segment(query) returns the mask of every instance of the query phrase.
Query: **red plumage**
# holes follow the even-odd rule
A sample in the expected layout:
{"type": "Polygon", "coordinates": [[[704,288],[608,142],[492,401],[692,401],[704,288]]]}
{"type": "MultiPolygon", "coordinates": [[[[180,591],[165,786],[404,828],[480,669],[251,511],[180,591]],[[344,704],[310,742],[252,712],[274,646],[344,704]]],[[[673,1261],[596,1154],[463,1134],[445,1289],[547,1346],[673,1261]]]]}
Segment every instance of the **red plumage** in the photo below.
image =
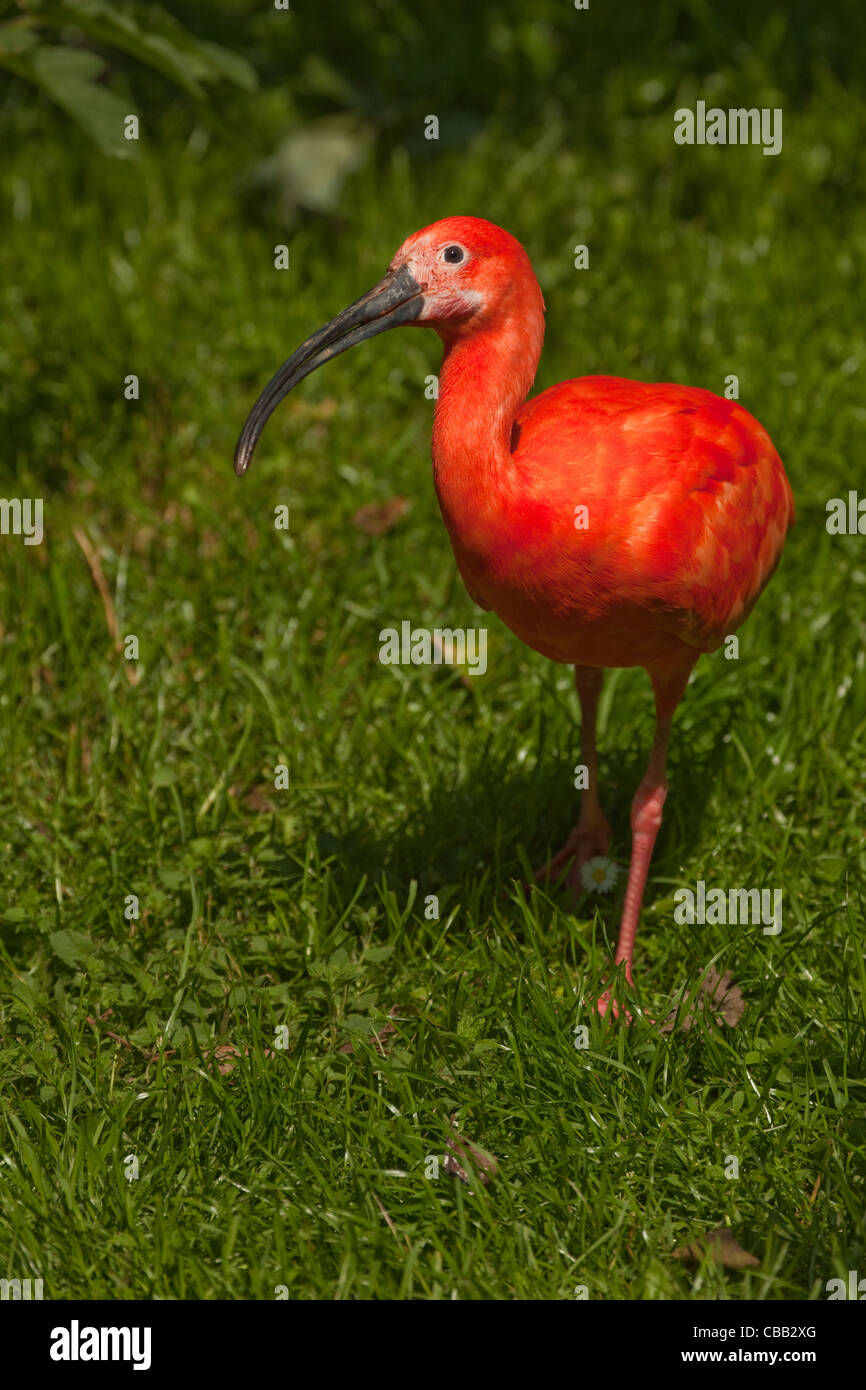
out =
{"type": "Polygon", "coordinates": [[[711,652],[743,622],[778,562],[794,504],[783,466],[765,430],[736,402],[721,399],[708,391],[671,384],[655,385],[599,376],[563,382],[528,401],[516,411],[509,452],[498,459],[498,515],[487,510],[483,539],[463,480],[451,476],[467,466],[462,454],[436,453],[438,489],[460,567],[472,596],[485,607],[492,609],[530,646],[557,661],[614,667],[642,665],[682,645],[711,652]],[[586,525],[576,526],[575,507],[586,507],[586,525]]]}
{"type": "MultiPolygon", "coordinates": [[[[667,790],[665,762],[672,717],[699,654],[716,650],[747,616],[778,563],[795,508],[782,463],[763,427],[740,405],[702,389],[597,376],[566,381],[527,401],[543,344],[544,300],[525,250],[509,233],[482,219],[453,216],[414,233],[399,250],[384,281],[300,346],[261,395],[239,439],[235,468],[244,472],[264,422],[278,400],[310,371],[354,343],[397,324],[436,328],[445,346],[433,432],[434,475],[439,502],[465,584],[477,604],[494,611],[523,642],[549,658],[574,665],[582,712],[582,759],[590,777],[574,832],[543,873],[567,873],[576,892],[588,858],[606,854],[611,833],[598,802],[595,721],[603,667],[644,666],[654,686],[657,721],[649,767],[632,803],[632,856],[616,955],[629,981],[641,899],[667,790]]],[[[606,990],[597,1003],[603,1013],[611,1002],[606,990]]]]}

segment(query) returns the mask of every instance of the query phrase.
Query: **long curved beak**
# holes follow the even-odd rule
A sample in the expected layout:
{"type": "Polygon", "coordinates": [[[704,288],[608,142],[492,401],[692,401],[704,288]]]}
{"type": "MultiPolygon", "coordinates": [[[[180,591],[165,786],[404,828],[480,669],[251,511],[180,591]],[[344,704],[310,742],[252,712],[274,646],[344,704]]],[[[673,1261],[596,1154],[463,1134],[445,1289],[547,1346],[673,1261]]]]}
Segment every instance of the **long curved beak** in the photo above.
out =
{"type": "Polygon", "coordinates": [[[404,265],[395,272],[389,272],[379,283],[310,337],[283,363],[262,392],[249,414],[239,437],[234,456],[235,473],[240,477],[246,472],[265,424],[279,402],[306,376],[353,345],[395,326],[412,322],[421,314],[424,292],[404,265]]]}

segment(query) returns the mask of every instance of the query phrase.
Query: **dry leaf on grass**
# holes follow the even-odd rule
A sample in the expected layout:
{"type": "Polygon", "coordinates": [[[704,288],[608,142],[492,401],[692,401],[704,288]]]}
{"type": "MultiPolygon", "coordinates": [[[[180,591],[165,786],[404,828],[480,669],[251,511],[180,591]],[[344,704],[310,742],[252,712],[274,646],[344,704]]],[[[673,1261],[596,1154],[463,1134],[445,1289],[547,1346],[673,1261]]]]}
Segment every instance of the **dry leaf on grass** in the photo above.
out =
{"type": "MultiPolygon", "coordinates": [[[[159,1045],[149,1048],[136,1045],[117,1033],[106,1029],[101,1029],[101,1035],[130,1050],[139,1053],[149,1065],[159,1057],[165,1058],[176,1055],[176,1049],[165,1049],[159,1045]]],[[[113,1009],[109,1008],[97,1017],[88,1015],[85,1020],[96,1029],[100,1029],[102,1024],[114,1013],[113,1009]]]]}
{"type": "MultiPolygon", "coordinates": [[[[392,1044],[391,1040],[397,1033],[397,1027],[390,1021],[375,1027],[370,1035],[374,1046],[381,1056],[389,1055],[392,1044]]],[[[350,1055],[354,1053],[354,1046],[351,1040],[343,1044],[337,1049],[340,1054],[350,1055]]],[[[397,1016],[400,1012],[399,1006],[393,1006],[389,1011],[389,1019],[397,1016]]]]}
{"type": "MultiPolygon", "coordinates": [[[[240,1049],[233,1045],[225,1044],[203,1052],[202,1057],[213,1070],[212,1059],[217,1063],[217,1069],[221,1075],[227,1075],[234,1069],[235,1063],[230,1059],[241,1055],[250,1056],[251,1051],[250,1047],[245,1047],[242,1054],[240,1049]]],[[[263,1048],[264,1057],[270,1057],[274,1055],[271,1049],[263,1048]]]]}
{"type": "Polygon", "coordinates": [[[714,1262],[731,1269],[755,1268],[760,1265],[760,1260],[741,1247],[727,1228],[718,1228],[687,1246],[681,1246],[674,1249],[672,1257],[697,1265],[708,1256],[714,1262]]]}
{"type": "Polygon", "coordinates": [[[443,1165],[444,1171],[468,1185],[472,1182],[470,1175],[463,1166],[459,1159],[467,1161],[474,1170],[482,1184],[486,1185],[492,1177],[496,1177],[498,1173],[498,1162],[493,1155],[483,1150],[456,1132],[456,1118],[453,1114],[450,1118],[452,1133],[447,1142],[443,1165]]]}
{"type": "MultiPolygon", "coordinates": [[[[102,1026],[113,1013],[113,1009],[108,1009],[98,1017],[87,1016],[87,1022],[119,1045],[140,1053],[150,1063],[161,1057],[165,1058],[177,1055],[176,1049],[166,1049],[160,1046],[145,1048],[136,1046],[118,1034],[106,1029],[102,1026]]],[[[202,1057],[211,1070],[217,1069],[220,1075],[227,1075],[234,1069],[235,1063],[233,1058],[251,1055],[251,1048],[245,1047],[242,1054],[239,1048],[230,1044],[223,1044],[203,1052],[202,1057]]],[[[268,1057],[275,1055],[270,1048],[263,1048],[263,1056],[268,1057]]]]}
{"type": "Polygon", "coordinates": [[[352,517],[353,524],[371,537],[378,537],[390,531],[410,508],[411,504],[407,498],[396,496],[384,503],[372,503],[361,506],[352,517]]]}
{"type": "MultiPolygon", "coordinates": [[[[113,1013],[113,1009],[109,1008],[97,1017],[86,1015],[86,1022],[98,1030],[101,1024],[105,1022],[113,1013]]],[[[123,1046],[130,1050],[134,1050],[133,1045],[127,1039],[116,1033],[106,1029],[107,1030],[103,1030],[103,1035],[114,1041],[119,1045],[123,1046]]]]}
{"type": "MultiPolygon", "coordinates": [[[[118,628],[114,602],[103,571],[99,554],[85,531],[79,527],[73,527],[73,535],[85,558],[101,600],[110,637],[116,653],[122,656],[124,648],[118,628]]],[[[133,662],[127,661],[124,667],[127,680],[132,685],[136,685],[140,678],[140,672],[133,662]]]]}
{"type": "MultiPolygon", "coordinates": [[[[387,1225],[396,1239],[400,1240],[400,1235],[397,1227],[392,1219],[377,1194],[373,1192],[373,1196],[381,1214],[387,1225]]],[[[403,1240],[406,1247],[407,1251],[411,1249],[408,1238],[404,1235],[403,1240]]]]}
{"type": "MultiPolygon", "coordinates": [[[[713,1020],[720,1028],[723,1023],[730,1027],[737,1027],[746,1007],[740,987],[731,983],[733,976],[730,970],[721,975],[714,967],[710,967],[702,979],[697,996],[692,1002],[689,1012],[680,1018],[679,1027],[681,1031],[689,1031],[699,1017],[706,1021],[713,1020]]],[[[663,1021],[660,1031],[666,1034],[672,1033],[676,1025],[678,1008],[674,1008],[663,1021]]]]}

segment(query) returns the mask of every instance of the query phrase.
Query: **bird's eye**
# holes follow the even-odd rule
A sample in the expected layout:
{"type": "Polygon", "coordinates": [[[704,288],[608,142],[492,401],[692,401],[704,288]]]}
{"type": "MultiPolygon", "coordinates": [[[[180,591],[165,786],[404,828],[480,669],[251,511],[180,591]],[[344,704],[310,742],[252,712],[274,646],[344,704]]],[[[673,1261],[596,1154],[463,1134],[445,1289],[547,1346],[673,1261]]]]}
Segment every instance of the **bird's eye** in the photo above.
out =
{"type": "Polygon", "coordinates": [[[460,245],[453,244],[445,247],[443,253],[443,258],[446,263],[453,264],[459,264],[464,260],[465,256],[464,250],[460,245]]]}

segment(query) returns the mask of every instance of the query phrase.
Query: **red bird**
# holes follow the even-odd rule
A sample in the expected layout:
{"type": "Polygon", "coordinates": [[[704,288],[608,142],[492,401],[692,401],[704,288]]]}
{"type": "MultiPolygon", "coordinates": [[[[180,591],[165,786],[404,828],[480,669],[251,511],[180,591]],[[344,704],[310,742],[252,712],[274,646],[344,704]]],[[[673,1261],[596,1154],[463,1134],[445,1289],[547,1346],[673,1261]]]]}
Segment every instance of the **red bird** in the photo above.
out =
{"type": "MultiPolygon", "coordinates": [[[[238,441],[234,464],[239,477],[246,471],[263,426],[278,402],[315,368],[366,338],[398,325],[434,327],[444,344],[432,446],[436,491],[461,575],[474,602],[498,615],[526,645],[557,662],[574,664],[582,717],[582,760],[589,778],[576,827],[543,874],[563,875],[576,891],[587,859],[607,853],[611,831],[598,801],[595,721],[604,668],[643,666],[653,685],[657,720],[649,764],[631,805],[632,855],[615,959],[631,985],[634,943],[646,879],[667,793],[666,755],[673,716],[700,653],[714,651],[745,620],[778,563],[794,509],[789,481],[768,433],[738,404],[703,389],[598,376],[567,380],[526,401],[540,357],[544,331],[544,300],[527,254],[513,235],[482,219],[451,216],[417,232],[403,243],[383,280],[311,337],[280,368],[253,407],[238,441]]],[[[607,989],[597,1003],[603,1015],[612,1001],[607,989]]]]}

